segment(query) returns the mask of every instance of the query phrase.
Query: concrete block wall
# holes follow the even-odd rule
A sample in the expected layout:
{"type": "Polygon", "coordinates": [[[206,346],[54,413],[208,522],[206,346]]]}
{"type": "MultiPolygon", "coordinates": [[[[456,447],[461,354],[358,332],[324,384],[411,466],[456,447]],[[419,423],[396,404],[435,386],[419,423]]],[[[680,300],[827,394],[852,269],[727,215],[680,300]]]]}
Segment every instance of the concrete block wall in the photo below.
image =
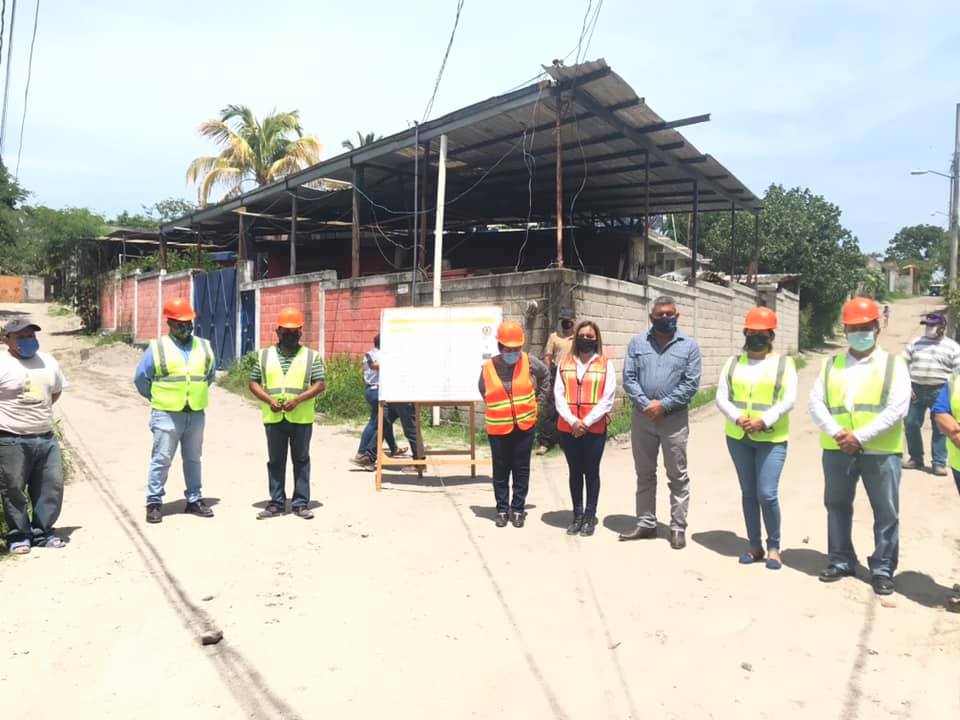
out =
{"type": "Polygon", "coordinates": [[[159,311],[159,276],[155,275],[151,277],[141,277],[137,282],[137,317],[135,342],[145,342],[158,338],[160,334],[159,311]]]}
{"type": "Polygon", "coordinates": [[[777,293],[774,308],[777,313],[779,328],[777,332],[777,340],[776,344],[778,351],[791,355],[799,353],[799,296],[788,291],[781,290],[777,293]]]}
{"type": "Polygon", "coordinates": [[[46,284],[44,278],[39,276],[23,276],[23,302],[45,302],[45,288],[46,284]]]}

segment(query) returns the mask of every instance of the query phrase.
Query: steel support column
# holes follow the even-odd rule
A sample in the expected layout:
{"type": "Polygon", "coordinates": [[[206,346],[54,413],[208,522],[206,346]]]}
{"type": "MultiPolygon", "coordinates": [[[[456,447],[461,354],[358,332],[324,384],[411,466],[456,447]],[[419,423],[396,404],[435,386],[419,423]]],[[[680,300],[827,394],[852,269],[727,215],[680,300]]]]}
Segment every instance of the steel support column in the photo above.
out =
{"type": "Polygon", "coordinates": [[[362,204],[361,197],[358,188],[362,188],[364,176],[364,171],[362,166],[353,168],[352,211],[351,259],[351,277],[356,278],[360,276],[360,230],[361,220],[360,215],[362,204]]]}
{"type": "Polygon", "coordinates": [[[289,275],[296,275],[296,269],[297,259],[296,250],[298,215],[298,199],[296,194],[292,195],[291,214],[291,221],[289,243],[290,243],[289,256],[289,275]]]}
{"type": "Polygon", "coordinates": [[[563,175],[562,152],[562,97],[559,88],[557,92],[556,125],[555,131],[556,153],[556,237],[556,267],[563,268],[564,264],[563,255],[563,175]]]}
{"type": "Polygon", "coordinates": [[[736,261],[736,211],[735,204],[731,202],[730,211],[730,241],[729,270],[730,284],[732,288],[734,280],[736,261]]]}
{"type": "Polygon", "coordinates": [[[648,150],[645,154],[644,176],[645,198],[643,232],[642,244],[643,252],[643,285],[648,286],[649,266],[649,254],[650,210],[650,190],[649,173],[650,159],[648,150]]]}
{"type": "Polygon", "coordinates": [[[691,272],[689,280],[690,286],[695,287],[697,283],[697,273],[699,242],[700,223],[699,220],[699,180],[695,177],[692,181],[693,185],[692,229],[691,258],[691,272]]]}

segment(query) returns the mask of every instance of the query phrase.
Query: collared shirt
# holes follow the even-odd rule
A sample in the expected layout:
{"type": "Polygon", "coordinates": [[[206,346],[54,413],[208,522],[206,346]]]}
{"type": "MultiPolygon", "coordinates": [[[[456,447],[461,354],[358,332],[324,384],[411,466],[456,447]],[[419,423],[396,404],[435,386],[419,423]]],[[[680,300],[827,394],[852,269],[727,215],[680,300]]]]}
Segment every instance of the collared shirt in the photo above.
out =
{"type": "Polygon", "coordinates": [[[647,333],[635,336],[630,342],[624,359],[623,380],[623,390],[638,409],[644,410],[652,400],[659,400],[667,413],[687,406],[699,388],[702,365],[700,349],[697,342],[678,329],[664,348],[659,345],[652,328],[647,333]]]}
{"type": "Polygon", "coordinates": [[[364,380],[367,387],[372,388],[378,388],[379,384],[379,376],[380,348],[371,348],[364,356],[362,362],[362,368],[364,380]],[[378,368],[373,368],[371,364],[377,364],[378,368]]]}
{"type": "MultiPolygon", "coordinates": [[[[153,380],[156,375],[156,370],[151,349],[148,346],[136,370],[134,381],[136,387],[140,395],[147,399],[152,399],[151,390],[153,380]]],[[[189,361],[193,340],[193,336],[185,343],[181,343],[171,335],[171,339],[180,351],[185,360],[189,361]]],[[[216,369],[213,363],[206,379],[209,386],[214,382],[216,369]]]]}
{"type": "Polygon", "coordinates": [[[544,360],[548,357],[552,358],[554,366],[559,367],[572,351],[574,337],[572,333],[569,337],[563,337],[554,331],[548,338],[544,351],[544,360]]]}
{"type": "MultiPolygon", "coordinates": [[[[795,404],[797,391],[797,374],[793,363],[787,362],[784,368],[782,398],[760,417],[765,426],[770,429],[782,417],[791,411],[795,404]]],[[[716,396],[716,404],[724,416],[734,424],[745,413],[729,400],[730,389],[726,372],[722,371],[719,378],[716,396]]],[[[743,374],[744,379],[752,384],[770,371],[770,365],[776,366],[780,359],[779,355],[770,355],[762,359],[747,358],[747,365],[738,366],[737,371],[743,374]]]]}
{"type": "Polygon", "coordinates": [[[20,435],[44,434],[53,431],[53,396],[62,392],[65,382],[59,364],[51,355],[38,351],[32,358],[17,358],[5,351],[0,353],[0,431],[20,435]]]}
{"type": "MultiPolygon", "coordinates": [[[[593,425],[601,418],[612,410],[614,405],[616,389],[616,374],[613,362],[608,359],[606,369],[606,376],[603,390],[596,406],[582,420],[584,426],[589,427],[593,425]]],[[[556,408],[559,416],[572,426],[577,421],[577,417],[571,412],[565,393],[565,385],[562,374],[558,370],[554,386],[554,395],[556,408]]],[[[599,355],[594,354],[587,363],[583,363],[578,355],[574,355],[578,382],[582,380],[589,366],[599,355]]]]}
{"type": "MultiPolygon", "coordinates": [[[[314,353],[313,363],[310,369],[310,383],[311,385],[325,380],[325,370],[323,362],[318,353],[314,353]]],[[[285,355],[279,344],[276,344],[277,354],[280,365],[283,373],[287,372],[299,351],[302,346],[298,344],[290,355],[285,355]]],[[[252,366],[249,378],[251,382],[261,383],[263,379],[259,361],[252,366]]]]}
{"type": "Polygon", "coordinates": [[[904,351],[903,356],[907,363],[912,381],[918,385],[931,386],[939,386],[946,382],[954,371],[960,370],[960,344],[946,337],[935,339],[921,336],[909,343],[904,351]]]}
{"type": "MultiPolygon", "coordinates": [[[[852,432],[862,446],[891,429],[908,413],[912,391],[909,374],[903,364],[896,362],[886,407],[865,427],[856,429],[852,432]]],[[[809,412],[814,422],[821,431],[832,437],[843,429],[829,411],[825,403],[825,394],[823,382],[823,372],[820,372],[813,386],[809,399],[809,412]]],[[[846,359],[847,391],[843,403],[846,408],[852,411],[855,395],[860,383],[865,381],[870,375],[871,365],[878,357],[875,349],[871,354],[859,360],[847,352],[846,359]]],[[[865,454],[872,454],[870,450],[865,450],[865,454]]]]}

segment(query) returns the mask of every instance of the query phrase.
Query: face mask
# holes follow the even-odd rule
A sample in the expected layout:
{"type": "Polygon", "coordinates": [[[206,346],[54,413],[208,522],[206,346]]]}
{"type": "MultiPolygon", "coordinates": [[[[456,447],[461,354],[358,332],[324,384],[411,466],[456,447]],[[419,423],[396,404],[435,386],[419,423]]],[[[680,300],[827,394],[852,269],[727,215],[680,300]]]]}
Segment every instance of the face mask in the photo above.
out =
{"type": "Polygon", "coordinates": [[[596,339],[590,339],[578,336],[575,342],[577,353],[594,353],[597,351],[598,343],[596,339]]]}
{"type": "Polygon", "coordinates": [[[180,324],[171,326],[170,334],[182,343],[190,339],[193,329],[192,324],[187,323],[185,324],[180,324]]]}
{"type": "Polygon", "coordinates": [[[21,338],[17,339],[17,352],[19,356],[26,359],[31,358],[36,354],[39,348],[39,342],[34,336],[29,338],[21,338]]]}
{"type": "Polygon", "coordinates": [[[939,330],[938,326],[926,326],[925,332],[925,336],[930,339],[936,339],[938,336],[938,330],[939,330]]]}
{"type": "Polygon", "coordinates": [[[286,349],[291,349],[296,348],[299,343],[302,334],[298,332],[285,332],[279,334],[279,345],[286,349]]]}
{"type": "Polygon", "coordinates": [[[745,344],[748,351],[757,353],[765,350],[769,347],[770,341],[769,337],[765,335],[747,335],[745,338],[745,344]]]}
{"type": "Polygon", "coordinates": [[[865,352],[870,350],[875,344],[875,332],[871,331],[863,331],[861,332],[851,332],[847,334],[848,343],[850,348],[857,352],[865,352]]]}
{"type": "Polygon", "coordinates": [[[564,331],[568,331],[573,327],[573,323],[572,321],[564,320],[565,321],[561,321],[561,327],[564,331]]]}
{"type": "Polygon", "coordinates": [[[669,317],[667,318],[658,318],[653,320],[652,322],[654,330],[666,334],[676,331],[677,327],[677,317],[669,317]]]}
{"type": "Polygon", "coordinates": [[[520,351],[506,351],[501,354],[501,356],[507,365],[515,365],[519,361],[520,357],[520,351]]]}

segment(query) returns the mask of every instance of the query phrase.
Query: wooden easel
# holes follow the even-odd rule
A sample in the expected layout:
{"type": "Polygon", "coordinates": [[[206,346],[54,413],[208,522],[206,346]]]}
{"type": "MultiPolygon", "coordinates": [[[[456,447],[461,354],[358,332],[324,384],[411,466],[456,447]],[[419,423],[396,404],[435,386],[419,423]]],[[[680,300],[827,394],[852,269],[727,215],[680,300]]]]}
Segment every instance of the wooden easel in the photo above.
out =
{"type": "Polygon", "coordinates": [[[375,475],[375,486],[377,491],[382,490],[382,467],[417,466],[418,477],[423,477],[423,469],[428,463],[427,456],[469,456],[469,459],[443,459],[428,461],[432,465],[460,465],[469,464],[471,477],[476,477],[476,464],[489,464],[491,460],[483,459],[478,460],[476,456],[476,428],[475,401],[415,401],[416,442],[419,453],[424,457],[412,459],[392,458],[385,455],[383,449],[384,401],[379,401],[378,406],[377,449],[377,459],[375,475]],[[470,448],[461,450],[450,449],[428,450],[423,443],[421,428],[421,406],[456,407],[468,407],[470,420],[469,424],[470,448]]]}

